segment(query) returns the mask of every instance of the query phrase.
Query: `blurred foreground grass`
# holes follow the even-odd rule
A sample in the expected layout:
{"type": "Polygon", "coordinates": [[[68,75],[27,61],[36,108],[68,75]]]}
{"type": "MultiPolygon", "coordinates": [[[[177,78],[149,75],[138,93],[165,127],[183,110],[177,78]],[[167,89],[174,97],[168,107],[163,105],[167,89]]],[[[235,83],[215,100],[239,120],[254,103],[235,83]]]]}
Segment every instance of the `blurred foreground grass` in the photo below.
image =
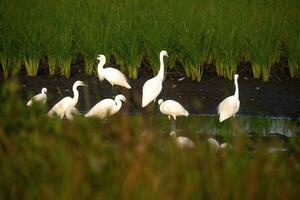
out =
{"type": "MultiPolygon", "coordinates": [[[[267,153],[267,146],[258,140],[255,151],[248,150],[248,137],[242,133],[237,136],[224,138],[234,147],[230,150],[214,153],[210,151],[206,138],[193,133],[188,133],[197,146],[193,149],[180,149],[168,134],[162,134],[159,128],[151,125],[151,117],[144,116],[144,121],[128,119],[127,115],[118,115],[105,122],[97,120],[88,120],[78,117],[72,122],[46,118],[45,109],[38,107],[26,108],[17,93],[18,89],[16,83],[7,83],[5,87],[1,87],[0,128],[0,199],[295,199],[299,196],[300,176],[300,142],[296,139],[289,139],[289,144],[292,148],[293,152],[272,154],[267,153]],[[146,120],[150,121],[150,129],[142,134],[146,120]]],[[[277,141],[277,146],[282,145],[277,141]]]]}

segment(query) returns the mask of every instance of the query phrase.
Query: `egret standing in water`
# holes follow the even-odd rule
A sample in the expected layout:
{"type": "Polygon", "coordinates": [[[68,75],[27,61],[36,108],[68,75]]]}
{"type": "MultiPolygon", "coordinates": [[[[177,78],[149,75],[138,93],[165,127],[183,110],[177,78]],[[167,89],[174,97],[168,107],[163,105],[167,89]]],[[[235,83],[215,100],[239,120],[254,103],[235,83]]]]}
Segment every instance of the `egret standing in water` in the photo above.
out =
{"type": "Polygon", "coordinates": [[[168,100],[164,101],[161,99],[159,99],[158,103],[160,107],[159,108],[161,113],[167,115],[170,121],[172,116],[174,119],[175,120],[171,122],[171,130],[174,131],[176,130],[176,117],[179,116],[183,116],[188,117],[189,115],[188,111],[179,103],[173,100],[168,100]]]}
{"type": "Polygon", "coordinates": [[[215,153],[221,150],[228,149],[232,149],[232,146],[230,144],[226,143],[219,144],[219,143],[216,139],[212,138],[208,138],[208,143],[210,147],[211,151],[211,152],[215,153]]]}
{"type": "Polygon", "coordinates": [[[71,120],[69,121],[73,121],[75,115],[79,116],[80,114],[80,112],[75,108],[77,107],[70,107],[66,110],[65,115],[66,119],[71,120]]]}
{"type": "Polygon", "coordinates": [[[48,116],[52,117],[52,116],[56,115],[60,117],[62,119],[68,110],[69,109],[76,106],[79,97],[79,93],[77,89],[78,86],[85,86],[85,84],[81,81],[76,81],[73,85],[72,90],[73,88],[73,94],[74,94],[73,98],[69,97],[66,97],[64,98],[54,105],[48,113],[48,116]]]}
{"type": "Polygon", "coordinates": [[[160,110],[162,114],[168,115],[168,117],[170,120],[172,116],[176,121],[176,117],[179,116],[183,116],[188,117],[189,115],[188,111],[179,103],[176,101],[172,100],[168,100],[164,101],[161,99],[159,99],[158,103],[160,106],[160,110]]]}
{"type": "Polygon", "coordinates": [[[106,58],[104,55],[100,55],[96,58],[99,60],[98,68],[97,66],[98,76],[101,82],[102,81],[105,79],[113,86],[116,85],[124,87],[128,89],[131,89],[131,86],[129,85],[125,76],[122,72],[117,69],[111,67],[103,68],[106,62],[106,58]]]}
{"type": "Polygon", "coordinates": [[[170,136],[174,138],[176,142],[177,145],[181,148],[186,148],[190,149],[195,147],[195,144],[194,143],[190,138],[182,136],[177,136],[176,130],[175,132],[174,130],[170,132],[170,136]]]}
{"type": "Polygon", "coordinates": [[[160,93],[162,89],[162,83],[164,80],[164,64],[163,57],[166,56],[168,57],[167,51],[163,50],[160,53],[160,68],[158,73],[157,76],[154,77],[146,81],[143,86],[142,101],[142,107],[143,107],[147,106],[150,102],[155,101],[157,97],[160,93]]]}
{"type": "Polygon", "coordinates": [[[28,101],[26,105],[29,106],[30,106],[34,103],[38,103],[45,104],[47,100],[47,88],[42,88],[41,93],[38,94],[34,96],[28,101]]]}
{"type": "Polygon", "coordinates": [[[85,117],[96,117],[102,119],[107,118],[105,117],[113,115],[116,113],[120,110],[122,105],[122,101],[126,102],[126,98],[121,94],[120,94],[116,96],[114,100],[109,98],[105,99],[104,99],[99,102],[93,107],[90,110],[86,115],[85,113],[85,117]]]}
{"type": "Polygon", "coordinates": [[[223,100],[218,106],[218,114],[220,115],[219,117],[219,121],[222,122],[227,119],[231,117],[231,116],[235,117],[235,115],[238,111],[240,106],[239,96],[238,79],[238,74],[235,74],[234,77],[235,91],[234,95],[228,97],[223,100]]]}

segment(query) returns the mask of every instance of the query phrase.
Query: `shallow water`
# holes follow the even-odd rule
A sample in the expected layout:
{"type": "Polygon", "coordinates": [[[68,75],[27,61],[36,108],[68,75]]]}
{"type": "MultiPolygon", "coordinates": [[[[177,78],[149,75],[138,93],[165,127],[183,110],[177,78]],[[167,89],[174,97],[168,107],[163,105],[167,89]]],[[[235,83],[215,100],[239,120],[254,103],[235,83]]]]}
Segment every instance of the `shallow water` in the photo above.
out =
{"type": "MultiPolygon", "coordinates": [[[[234,136],[244,134],[251,136],[273,136],[294,137],[300,135],[300,121],[286,118],[275,118],[253,117],[237,116],[224,121],[223,123],[220,123],[217,115],[191,115],[188,117],[178,117],[176,121],[176,131],[181,135],[194,135],[225,136],[234,136]]],[[[163,134],[168,134],[173,129],[172,125],[173,119],[169,120],[166,116],[156,112],[152,113],[144,114],[131,114],[127,115],[126,113],[118,114],[122,117],[128,117],[128,123],[132,123],[135,128],[142,132],[149,129],[153,129],[157,130],[163,134]]],[[[113,115],[108,121],[113,121],[113,115]]]]}
{"type": "MultiPolygon", "coordinates": [[[[142,87],[146,80],[154,75],[151,74],[140,74],[138,79],[129,81],[132,87],[131,91],[118,87],[114,87],[114,93],[110,84],[106,81],[100,82],[97,76],[93,75],[92,76],[84,75],[73,76],[69,79],[59,76],[43,76],[31,77],[23,76],[19,81],[21,86],[20,91],[24,99],[24,103],[34,94],[39,93],[42,87],[48,87],[48,109],[65,96],[73,96],[72,87],[73,83],[77,80],[81,80],[86,83],[89,87],[79,87],[79,101],[77,107],[81,110],[88,110],[97,103],[105,98],[111,98],[120,93],[126,97],[127,101],[122,107],[125,107],[125,112],[134,113],[144,113],[144,109],[141,108],[142,91],[142,87]]],[[[274,82],[275,81],[266,82],[262,82],[258,80],[250,80],[246,77],[240,76],[239,82],[241,107],[238,114],[243,116],[280,117],[287,117],[300,120],[300,106],[299,102],[300,96],[300,84],[296,81],[274,82]]],[[[182,104],[191,114],[216,114],[218,104],[225,98],[234,93],[234,86],[232,81],[219,77],[212,77],[204,79],[199,82],[187,79],[181,80],[183,76],[179,74],[175,75],[168,73],[163,85],[163,89],[158,98],[175,100],[182,104]]],[[[150,110],[157,110],[157,104],[146,106],[150,110]]]]}

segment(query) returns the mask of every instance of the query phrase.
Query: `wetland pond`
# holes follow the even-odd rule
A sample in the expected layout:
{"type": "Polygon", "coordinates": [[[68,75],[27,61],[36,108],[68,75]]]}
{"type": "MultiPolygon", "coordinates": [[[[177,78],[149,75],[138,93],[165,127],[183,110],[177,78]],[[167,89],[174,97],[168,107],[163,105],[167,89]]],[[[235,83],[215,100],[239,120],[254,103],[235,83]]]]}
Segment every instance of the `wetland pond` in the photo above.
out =
{"type": "MultiPolygon", "coordinates": [[[[284,135],[289,137],[299,135],[300,119],[300,87],[298,81],[284,81],[280,82],[276,81],[262,82],[259,80],[249,79],[244,76],[240,76],[239,83],[241,105],[237,117],[226,121],[222,123],[218,123],[217,110],[217,105],[226,97],[234,93],[234,88],[233,81],[224,78],[212,77],[205,77],[199,82],[190,80],[179,74],[168,73],[167,77],[163,84],[163,89],[159,97],[165,100],[170,99],[178,101],[189,111],[190,115],[188,118],[181,117],[176,121],[178,131],[182,130],[183,134],[187,134],[187,132],[202,133],[217,135],[245,133],[266,136],[273,133],[284,135]]],[[[77,75],[67,79],[61,76],[41,76],[33,77],[23,76],[18,79],[20,86],[21,95],[25,102],[28,100],[29,96],[39,92],[42,87],[48,87],[48,109],[65,96],[72,96],[72,85],[76,80],[80,80],[87,84],[87,87],[79,88],[79,101],[77,107],[82,114],[87,112],[91,107],[104,98],[111,98],[120,92],[127,97],[127,102],[123,104],[120,114],[129,114],[129,119],[134,118],[138,118],[143,119],[150,115],[159,120],[154,125],[159,127],[164,133],[170,128],[168,118],[160,114],[157,103],[152,103],[144,109],[141,108],[141,97],[143,84],[152,74],[141,76],[137,80],[129,80],[132,86],[131,90],[123,89],[118,87],[113,91],[111,85],[106,81],[100,82],[96,75],[77,75]]]]}

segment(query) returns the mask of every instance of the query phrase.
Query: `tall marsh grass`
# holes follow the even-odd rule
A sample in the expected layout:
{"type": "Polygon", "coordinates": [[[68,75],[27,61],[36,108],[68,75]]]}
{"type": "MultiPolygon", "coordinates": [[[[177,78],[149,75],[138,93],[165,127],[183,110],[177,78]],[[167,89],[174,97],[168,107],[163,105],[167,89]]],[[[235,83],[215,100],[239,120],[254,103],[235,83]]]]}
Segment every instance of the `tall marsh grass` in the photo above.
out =
{"type": "MultiPolygon", "coordinates": [[[[296,199],[299,195],[299,140],[291,138],[288,143],[293,150],[288,153],[267,154],[268,145],[275,145],[279,147],[283,145],[279,140],[268,144],[261,140],[255,141],[255,151],[249,147],[249,140],[243,132],[232,138],[231,129],[240,130],[236,124],[227,124],[228,133],[224,135],[224,140],[233,145],[231,150],[213,153],[207,143],[207,138],[200,135],[192,130],[186,133],[195,143],[196,147],[192,149],[179,149],[175,142],[165,131],[169,125],[168,119],[155,121],[156,126],[146,133],[143,127],[145,124],[137,118],[128,119],[127,115],[117,115],[104,122],[92,119],[88,120],[80,117],[71,122],[47,118],[45,108],[38,107],[28,108],[19,98],[18,85],[9,82],[5,86],[1,85],[0,119],[0,199],[7,199],[106,199],[296,199]]],[[[198,125],[187,120],[185,126],[198,125]]]]}
{"type": "Polygon", "coordinates": [[[16,1],[3,0],[1,4],[0,43],[0,56],[4,75],[8,76],[11,70],[15,68],[13,63],[18,63],[14,73],[17,73],[20,65],[25,64],[28,75],[36,75],[41,57],[47,55],[50,75],[54,75],[57,71],[66,76],[70,76],[72,59],[77,55],[82,55],[85,63],[85,72],[91,74],[96,68],[96,54],[104,54],[108,57],[113,56],[120,67],[130,77],[135,78],[144,58],[148,60],[155,74],[159,68],[158,52],[163,49],[167,50],[171,56],[166,61],[166,66],[170,68],[174,67],[176,61],[183,63],[186,75],[196,80],[201,80],[204,64],[215,64],[217,75],[232,78],[242,60],[245,59],[252,64],[253,77],[268,80],[273,66],[277,63],[282,56],[287,56],[291,77],[299,77],[299,44],[300,20],[299,12],[300,2],[296,0],[272,0],[258,1],[226,0],[222,1],[214,0],[179,0],[175,2],[170,0],[163,1],[129,0],[114,1],[94,0],[89,1],[79,0],[75,2],[68,0],[64,1],[56,0],[51,1],[47,0],[43,1],[34,0],[16,1]],[[286,47],[283,52],[282,46],[286,47]]]}

